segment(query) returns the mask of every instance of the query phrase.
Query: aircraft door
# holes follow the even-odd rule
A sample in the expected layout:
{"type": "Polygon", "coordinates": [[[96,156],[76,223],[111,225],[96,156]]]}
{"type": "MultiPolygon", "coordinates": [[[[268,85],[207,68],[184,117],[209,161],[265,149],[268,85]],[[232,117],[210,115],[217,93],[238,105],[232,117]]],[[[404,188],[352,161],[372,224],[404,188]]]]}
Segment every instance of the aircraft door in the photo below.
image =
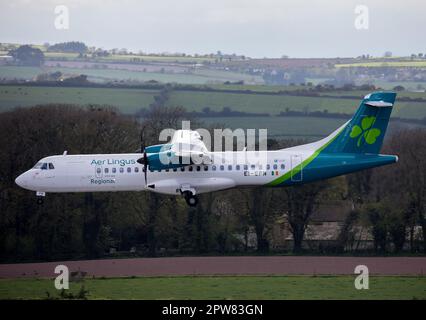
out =
{"type": "Polygon", "coordinates": [[[302,156],[300,155],[292,155],[291,158],[291,181],[298,182],[302,181],[303,177],[302,160],[302,156]]]}

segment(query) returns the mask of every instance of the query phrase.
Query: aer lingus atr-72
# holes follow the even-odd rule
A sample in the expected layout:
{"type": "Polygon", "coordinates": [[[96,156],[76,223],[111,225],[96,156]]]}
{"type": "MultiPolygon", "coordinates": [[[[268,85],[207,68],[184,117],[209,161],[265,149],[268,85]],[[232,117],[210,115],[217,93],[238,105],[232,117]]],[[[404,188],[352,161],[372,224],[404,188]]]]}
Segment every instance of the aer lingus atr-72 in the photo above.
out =
{"type": "Polygon", "coordinates": [[[66,154],[44,157],[32,168],[16,178],[16,183],[23,188],[35,191],[40,198],[51,192],[148,191],[172,195],[182,195],[190,206],[196,206],[198,194],[242,186],[282,187],[324,179],[365,169],[397,162],[398,156],[379,154],[395,100],[396,94],[392,92],[375,92],[365,96],[353,118],[325,138],[319,141],[285,149],[270,151],[209,151],[196,131],[186,130],[177,130],[169,143],[146,147],[139,153],[117,154],[96,154],[70,155],[66,154]],[[201,161],[194,161],[194,155],[201,161]]]}

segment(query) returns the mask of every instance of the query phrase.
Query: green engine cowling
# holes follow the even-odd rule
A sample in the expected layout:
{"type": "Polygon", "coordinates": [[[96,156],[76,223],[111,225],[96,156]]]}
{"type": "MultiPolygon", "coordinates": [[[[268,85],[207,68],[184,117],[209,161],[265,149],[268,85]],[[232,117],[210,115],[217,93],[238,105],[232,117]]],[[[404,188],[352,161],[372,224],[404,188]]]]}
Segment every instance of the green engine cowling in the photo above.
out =
{"type": "Polygon", "coordinates": [[[179,157],[175,156],[174,152],[170,150],[173,144],[158,144],[160,145],[155,145],[144,148],[147,155],[147,159],[149,170],[160,170],[171,169],[181,167],[192,163],[182,163],[183,161],[179,157]]]}

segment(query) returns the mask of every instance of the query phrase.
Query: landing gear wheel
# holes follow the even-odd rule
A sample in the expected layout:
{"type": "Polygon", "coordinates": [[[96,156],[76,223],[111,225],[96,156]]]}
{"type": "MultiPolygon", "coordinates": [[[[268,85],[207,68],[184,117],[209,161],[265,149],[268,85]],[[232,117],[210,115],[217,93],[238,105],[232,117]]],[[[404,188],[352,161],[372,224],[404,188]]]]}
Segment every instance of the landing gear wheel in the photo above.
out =
{"type": "Polygon", "coordinates": [[[186,201],[189,206],[194,207],[198,204],[198,198],[195,194],[194,196],[190,191],[186,191],[182,193],[186,201]]]}

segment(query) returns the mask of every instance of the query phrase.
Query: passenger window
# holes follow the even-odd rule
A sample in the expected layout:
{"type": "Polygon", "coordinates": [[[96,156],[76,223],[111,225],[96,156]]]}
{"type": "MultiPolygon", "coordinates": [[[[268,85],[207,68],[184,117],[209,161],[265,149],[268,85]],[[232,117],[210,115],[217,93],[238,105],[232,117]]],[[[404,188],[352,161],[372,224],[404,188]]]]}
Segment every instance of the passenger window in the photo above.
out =
{"type": "Polygon", "coordinates": [[[212,165],[212,171],[216,171],[216,165],[212,165]]]}
{"type": "Polygon", "coordinates": [[[128,173],[131,173],[131,167],[128,167],[127,170],[128,173]]]}
{"type": "Polygon", "coordinates": [[[240,165],[236,165],[236,170],[240,170],[240,165]]]}
{"type": "Polygon", "coordinates": [[[244,165],[244,170],[248,170],[248,165],[244,165]]]}
{"type": "Polygon", "coordinates": [[[281,164],[281,169],[284,170],[285,169],[285,165],[283,164],[281,164]]]}
{"type": "Polygon", "coordinates": [[[270,164],[267,164],[266,169],[269,170],[270,170],[270,164]]]}
{"type": "Polygon", "coordinates": [[[139,168],[137,167],[134,168],[135,173],[138,173],[139,172],[139,168]]]}
{"type": "Polygon", "coordinates": [[[204,171],[208,171],[208,166],[204,166],[204,171]]]}
{"type": "Polygon", "coordinates": [[[201,169],[200,165],[199,167],[198,165],[196,168],[197,171],[200,171],[201,169]]]}
{"type": "Polygon", "coordinates": [[[114,168],[116,167],[112,168],[112,173],[116,173],[116,168],[114,168]]]}
{"type": "Polygon", "coordinates": [[[107,169],[106,167],[104,170],[105,173],[108,173],[109,171],[108,167],[107,169]]]}
{"type": "Polygon", "coordinates": [[[49,169],[54,169],[54,167],[53,163],[49,163],[49,169]]]}
{"type": "Polygon", "coordinates": [[[193,171],[193,167],[191,166],[189,166],[189,171],[192,172],[193,171]]]}
{"type": "Polygon", "coordinates": [[[123,173],[124,172],[124,168],[122,167],[120,167],[119,171],[121,172],[119,173],[123,173]]]}
{"type": "Polygon", "coordinates": [[[99,175],[101,172],[101,168],[97,168],[96,171],[99,175]]]}
{"type": "Polygon", "coordinates": [[[166,172],[169,172],[169,169],[165,169],[166,172]]]}
{"type": "Polygon", "coordinates": [[[183,173],[185,171],[185,167],[181,167],[180,171],[181,170],[183,173]]]}
{"type": "Polygon", "coordinates": [[[173,168],[173,172],[177,172],[177,168],[173,168]]]}
{"type": "Polygon", "coordinates": [[[220,165],[220,170],[223,171],[224,169],[224,165],[220,165]]]}
{"type": "Polygon", "coordinates": [[[228,165],[228,170],[231,171],[232,169],[232,165],[228,165]]]}
{"type": "Polygon", "coordinates": [[[273,167],[274,171],[275,170],[278,168],[277,164],[274,164],[273,167]]]}

